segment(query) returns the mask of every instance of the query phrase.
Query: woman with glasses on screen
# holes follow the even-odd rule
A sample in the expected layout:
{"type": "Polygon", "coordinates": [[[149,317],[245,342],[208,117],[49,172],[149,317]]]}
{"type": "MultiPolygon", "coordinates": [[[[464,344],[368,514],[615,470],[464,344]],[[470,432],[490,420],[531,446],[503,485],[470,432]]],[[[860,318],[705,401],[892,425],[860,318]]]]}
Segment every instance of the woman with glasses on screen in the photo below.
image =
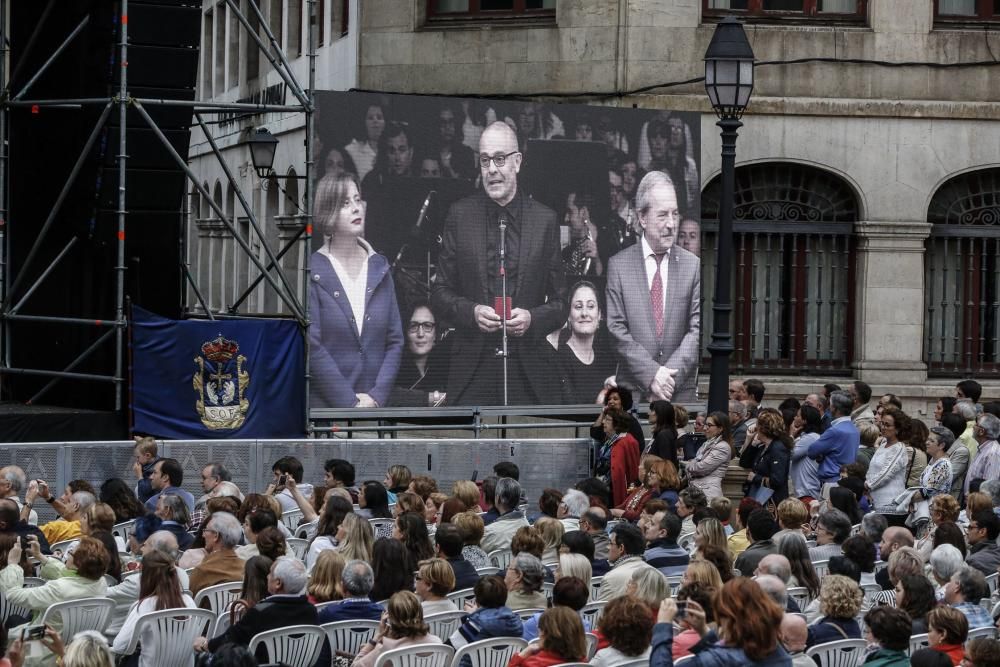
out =
{"type": "Polygon", "coordinates": [[[442,348],[436,318],[429,304],[425,302],[418,302],[411,308],[409,314],[403,319],[403,329],[406,342],[395,387],[389,404],[400,406],[437,406],[442,404],[446,397],[445,390],[447,374],[447,354],[442,348]]]}

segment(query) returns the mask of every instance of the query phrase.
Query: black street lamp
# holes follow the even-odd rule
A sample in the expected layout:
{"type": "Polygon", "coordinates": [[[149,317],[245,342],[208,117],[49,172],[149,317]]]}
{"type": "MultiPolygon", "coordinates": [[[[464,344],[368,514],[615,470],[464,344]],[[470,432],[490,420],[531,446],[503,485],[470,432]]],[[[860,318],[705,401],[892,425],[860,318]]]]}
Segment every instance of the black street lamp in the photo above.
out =
{"type": "Polygon", "coordinates": [[[717,26],[705,55],[705,86],[711,103],[719,119],[722,140],[721,165],[722,188],[719,215],[712,339],[708,346],[711,357],[708,410],[728,412],[729,359],[733,350],[730,323],[732,310],[731,295],[731,269],[733,258],[732,216],[735,193],[735,148],[741,117],[748,103],[753,89],[754,55],[741,23],[733,17],[726,17],[717,26]]]}
{"type": "Polygon", "coordinates": [[[276,149],[279,142],[266,128],[259,128],[255,131],[249,129],[246,143],[249,147],[254,168],[260,178],[265,179],[273,173],[273,165],[276,149]]]}

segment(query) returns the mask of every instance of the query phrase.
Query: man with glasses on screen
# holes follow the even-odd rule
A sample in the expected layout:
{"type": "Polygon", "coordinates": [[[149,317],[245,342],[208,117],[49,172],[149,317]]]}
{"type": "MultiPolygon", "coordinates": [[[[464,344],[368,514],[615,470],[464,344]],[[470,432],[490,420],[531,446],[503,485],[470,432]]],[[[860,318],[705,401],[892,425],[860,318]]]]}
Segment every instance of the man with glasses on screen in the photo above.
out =
{"type": "Polygon", "coordinates": [[[564,323],[566,315],[558,220],[555,212],[529,197],[519,189],[517,177],[523,160],[514,131],[502,121],[487,126],[480,139],[478,158],[483,190],[455,203],[447,214],[431,301],[435,312],[456,327],[447,384],[447,403],[454,405],[502,405],[504,396],[503,357],[497,353],[502,349],[502,327],[506,327],[508,342],[508,393],[510,405],[551,402],[551,398],[533,382],[531,347],[564,323]],[[508,317],[503,319],[500,261],[501,221],[504,227],[507,307],[508,317]]]}
{"type": "Polygon", "coordinates": [[[666,173],[653,170],[643,178],[637,190],[636,207],[643,235],[640,242],[623,250],[610,259],[606,292],[609,330],[619,361],[618,383],[651,400],[659,399],[677,402],[695,401],[700,328],[700,259],[675,243],[680,217],[674,184],[666,173]]]}

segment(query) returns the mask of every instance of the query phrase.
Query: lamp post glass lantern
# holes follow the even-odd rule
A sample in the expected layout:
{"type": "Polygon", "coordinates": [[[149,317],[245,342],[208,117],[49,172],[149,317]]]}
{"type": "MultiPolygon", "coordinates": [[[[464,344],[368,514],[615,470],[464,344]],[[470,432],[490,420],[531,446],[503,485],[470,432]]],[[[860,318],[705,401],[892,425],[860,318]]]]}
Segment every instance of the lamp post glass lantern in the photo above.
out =
{"type": "Polygon", "coordinates": [[[721,163],[722,190],[719,211],[715,290],[713,305],[713,329],[708,347],[711,357],[708,410],[728,412],[729,361],[733,349],[730,329],[732,308],[731,297],[731,267],[733,255],[732,215],[735,192],[735,147],[743,113],[747,106],[753,89],[754,67],[754,55],[741,23],[733,17],[727,17],[717,25],[705,56],[705,86],[710,102],[719,119],[722,140],[721,163]]]}
{"type": "Polygon", "coordinates": [[[250,130],[247,141],[250,151],[252,163],[255,170],[261,178],[266,178],[271,174],[278,141],[266,128],[259,128],[255,131],[250,130]]]}

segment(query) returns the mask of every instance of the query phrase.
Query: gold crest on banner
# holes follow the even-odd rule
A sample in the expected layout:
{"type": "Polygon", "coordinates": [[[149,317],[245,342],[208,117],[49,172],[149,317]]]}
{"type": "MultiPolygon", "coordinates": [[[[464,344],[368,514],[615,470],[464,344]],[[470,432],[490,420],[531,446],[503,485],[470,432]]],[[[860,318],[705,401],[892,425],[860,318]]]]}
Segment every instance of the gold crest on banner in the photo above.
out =
{"type": "Polygon", "coordinates": [[[244,355],[239,355],[239,342],[226,339],[220,334],[217,338],[203,343],[200,356],[193,358],[197,368],[192,380],[193,388],[199,394],[195,406],[203,426],[213,430],[230,430],[240,428],[244,423],[250,404],[245,394],[250,381],[249,373],[243,369],[247,360],[244,355]]]}

